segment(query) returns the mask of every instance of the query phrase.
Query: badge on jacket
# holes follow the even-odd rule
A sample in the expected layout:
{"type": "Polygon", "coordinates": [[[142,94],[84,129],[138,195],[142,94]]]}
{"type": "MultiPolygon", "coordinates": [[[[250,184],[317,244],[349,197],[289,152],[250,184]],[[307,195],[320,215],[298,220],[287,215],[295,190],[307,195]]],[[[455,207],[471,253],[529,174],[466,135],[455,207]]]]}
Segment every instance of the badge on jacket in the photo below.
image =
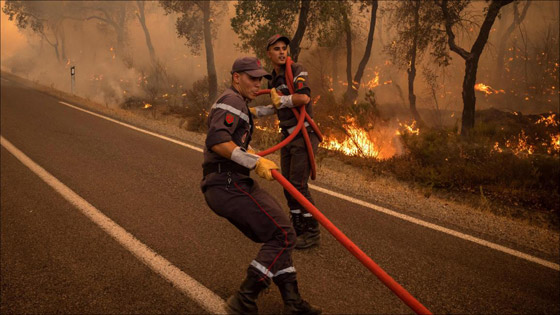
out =
{"type": "Polygon", "coordinates": [[[225,117],[225,121],[224,122],[226,126],[230,127],[232,126],[234,121],[234,117],[233,114],[227,113],[225,117]]]}

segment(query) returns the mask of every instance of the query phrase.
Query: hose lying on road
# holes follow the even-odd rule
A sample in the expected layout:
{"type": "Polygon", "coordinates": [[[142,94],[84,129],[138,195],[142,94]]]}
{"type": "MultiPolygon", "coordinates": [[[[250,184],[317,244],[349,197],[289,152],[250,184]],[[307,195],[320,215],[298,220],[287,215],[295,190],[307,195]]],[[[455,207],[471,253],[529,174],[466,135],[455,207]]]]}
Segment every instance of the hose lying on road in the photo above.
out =
{"type": "MultiPolygon", "coordinates": [[[[429,310],[416,299],[381,268],[343,233],[308,200],[284,177],[276,170],[272,170],[272,176],[326,229],[383,283],[392,291],[408,306],[417,314],[432,314],[429,310]]],[[[281,148],[287,144],[301,131],[304,137],[310,161],[312,172],[312,179],[315,179],[315,164],[313,152],[307,130],[303,126],[306,119],[322,142],[322,136],[317,126],[306,111],[304,104],[299,110],[292,108],[293,113],[298,119],[298,124],[292,133],[288,137],[278,144],[256,154],[263,156],[271,153],[281,148]]],[[[292,62],[289,56],[286,62],[286,80],[290,93],[294,94],[293,81],[293,76],[291,66],[292,62]]],[[[258,95],[270,93],[270,90],[261,90],[258,95]]]]}

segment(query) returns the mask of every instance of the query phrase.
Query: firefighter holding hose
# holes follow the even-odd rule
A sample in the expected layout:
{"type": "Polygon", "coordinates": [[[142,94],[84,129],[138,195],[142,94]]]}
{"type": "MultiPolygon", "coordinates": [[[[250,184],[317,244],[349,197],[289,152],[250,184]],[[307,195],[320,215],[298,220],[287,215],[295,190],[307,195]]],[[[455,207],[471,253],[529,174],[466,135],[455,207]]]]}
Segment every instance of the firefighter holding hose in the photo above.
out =
{"type": "MultiPolygon", "coordinates": [[[[267,55],[273,66],[272,76],[268,84],[273,105],[254,107],[250,108],[253,117],[261,117],[277,113],[282,134],[285,139],[293,132],[298,121],[291,109],[295,107],[304,106],[308,114],[312,117],[312,109],[310,95],[310,89],[307,82],[308,73],[302,66],[296,63],[292,64],[294,94],[291,95],[287,85],[286,72],[287,51],[290,41],[287,37],[276,34],[269,38],[267,45],[267,55]]],[[[309,157],[303,135],[299,133],[292,141],[281,149],[281,171],[283,176],[303,195],[312,203],[314,203],[308,187],[308,181],[311,170],[309,157]]],[[[284,190],[291,216],[291,219],[297,235],[296,249],[306,249],[320,244],[320,232],[319,225],[316,219],[302,207],[288,191],[284,190]]],[[[307,130],[311,141],[312,151],[316,154],[319,138],[306,121],[304,126],[307,130]]]]}
{"type": "Polygon", "coordinates": [[[298,289],[296,271],[292,262],[292,253],[296,240],[295,232],[289,219],[277,201],[261,188],[249,176],[250,170],[255,170],[258,175],[269,180],[273,180],[272,169],[279,169],[274,162],[254,154],[249,145],[253,130],[253,122],[247,103],[256,97],[262,77],[270,78],[270,74],[263,70],[259,60],[253,57],[246,57],[235,60],[232,69],[231,85],[214,103],[208,116],[208,131],[204,149],[203,176],[201,187],[208,205],[216,214],[227,219],[250,239],[263,245],[255,258],[247,269],[247,276],[236,293],[227,300],[226,309],[231,314],[252,314],[258,312],[256,301],[259,293],[268,287],[272,281],[279,287],[284,304],[284,314],[320,314],[321,310],[312,306],[301,298],[298,289]]]}

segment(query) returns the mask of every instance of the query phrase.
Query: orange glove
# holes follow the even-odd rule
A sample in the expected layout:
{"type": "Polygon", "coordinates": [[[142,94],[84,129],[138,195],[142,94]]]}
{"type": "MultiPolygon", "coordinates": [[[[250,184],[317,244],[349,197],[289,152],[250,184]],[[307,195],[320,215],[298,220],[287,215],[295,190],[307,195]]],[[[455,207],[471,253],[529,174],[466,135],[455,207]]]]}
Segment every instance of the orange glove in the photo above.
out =
{"type": "Polygon", "coordinates": [[[261,177],[266,179],[270,181],[274,180],[273,176],[272,175],[271,170],[275,169],[279,169],[277,165],[272,161],[262,157],[261,158],[257,160],[255,168],[256,173],[261,177]]]}

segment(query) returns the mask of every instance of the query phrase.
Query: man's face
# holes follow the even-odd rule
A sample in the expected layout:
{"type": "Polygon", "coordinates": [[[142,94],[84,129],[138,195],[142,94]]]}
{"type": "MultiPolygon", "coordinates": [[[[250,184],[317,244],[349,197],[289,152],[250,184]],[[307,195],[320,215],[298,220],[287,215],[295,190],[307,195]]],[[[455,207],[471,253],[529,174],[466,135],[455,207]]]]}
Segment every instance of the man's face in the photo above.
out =
{"type": "Polygon", "coordinates": [[[233,80],[238,84],[239,90],[238,92],[244,97],[252,100],[255,99],[260,88],[262,77],[253,77],[248,75],[248,74],[244,72],[242,73],[233,73],[233,80]]]}
{"type": "Polygon", "coordinates": [[[268,57],[274,65],[284,65],[286,62],[287,54],[287,50],[288,48],[285,42],[284,42],[280,40],[268,48],[267,53],[268,57]]]}

